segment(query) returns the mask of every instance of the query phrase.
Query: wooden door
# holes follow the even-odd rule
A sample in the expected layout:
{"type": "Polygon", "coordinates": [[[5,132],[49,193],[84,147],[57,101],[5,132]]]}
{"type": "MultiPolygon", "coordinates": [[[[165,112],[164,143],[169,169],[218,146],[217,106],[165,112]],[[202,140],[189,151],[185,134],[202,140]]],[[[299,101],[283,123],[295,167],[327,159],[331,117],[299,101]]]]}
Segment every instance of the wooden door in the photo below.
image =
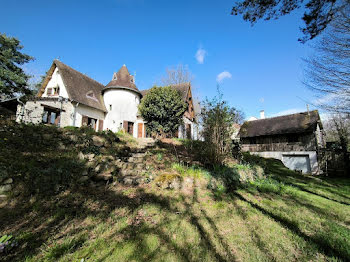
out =
{"type": "Polygon", "coordinates": [[[191,139],[191,124],[186,124],[186,129],[185,127],[186,131],[186,137],[187,139],[191,139]]]}
{"type": "Polygon", "coordinates": [[[125,132],[128,132],[128,121],[123,121],[123,128],[125,132]]]}
{"type": "Polygon", "coordinates": [[[103,125],[104,121],[100,119],[99,121],[98,130],[99,131],[103,131],[103,125]]]}
{"type": "Polygon", "coordinates": [[[138,138],[142,138],[143,136],[143,123],[138,123],[138,138]]]}

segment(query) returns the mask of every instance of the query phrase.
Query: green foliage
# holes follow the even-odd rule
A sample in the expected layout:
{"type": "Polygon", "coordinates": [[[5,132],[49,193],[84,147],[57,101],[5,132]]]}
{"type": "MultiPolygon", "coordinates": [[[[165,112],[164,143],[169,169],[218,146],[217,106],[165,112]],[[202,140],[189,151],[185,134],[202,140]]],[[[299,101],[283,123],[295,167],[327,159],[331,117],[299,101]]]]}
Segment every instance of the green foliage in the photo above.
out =
{"type": "Polygon", "coordinates": [[[227,101],[222,100],[222,95],[218,89],[218,95],[211,100],[207,99],[202,106],[201,117],[203,131],[202,132],[206,145],[206,158],[208,162],[214,165],[222,164],[226,157],[230,156],[232,152],[232,141],[231,137],[233,133],[233,126],[239,118],[240,112],[233,107],[229,106],[227,101]]]}
{"type": "Polygon", "coordinates": [[[19,94],[24,94],[26,95],[31,94],[31,90],[28,87],[28,81],[30,77],[23,70],[20,66],[33,60],[31,56],[21,53],[22,46],[20,45],[20,41],[17,39],[12,37],[8,37],[4,34],[0,34],[0,96],[8,97],[12,97],[19,94]]]}
{"type": "Polygon", "coordinates": [[[153,87],[141,101],[139,108],[140,113],[143,118],[147,123],[147,128],[149,132],[156,135],[165,136],[173,134],[178,128],[181,124],[183,115],[186,110],[187,106],[185,102],[182,99],[179,93],[173,87],[167,86],[169,87],[153,87]]]}
{"type": "Polygon", "coordinates": [[[294,187],[286,185],[283,183],[271,178],[266,178],[268,179],[258,179],[254,181],[250,181],[248,187],[257,189],[259,192],[266,193],[272,193],[281,195],[286,194],[292,195],[296,194],[297,190],[294,187]]]}
{"type": "MultiPolygon", "coordinates": [[[[281,1],[282,0],[274,1],[239,0],[233,7],[231,14],[234,15],[242,15],[244,20],[248,21],[254,24],[260,19],[269,20],[276,19],[290,13],[294,10],[302,7],[301,3],[304,1],[297,0],[281,1]]],[[[345,2],[345,5],[349,3],[347,1],[335,0],[327,0],[323,1],[315,0],[309,0],[303,5],[306,10],[302,18],[306,26],[302,30],[305,36],[301,39],[298,40],[304,42],[317,36],[323,31],[332,20],[334,13],[340,10],[339,6],[345,2]]]]}
{"type": "Polygon", "coordinates": [[[158,161],[162,161],[163,159],[163,154],[161,153],[157,153],[157,159],[158,161]]]}
{"type": "Polygon", "coordinates": [[[86,240],[84,236],[78,236],[80,237],[67,239],[62,243],[60,244],[56,244],[49,249],[48,250],[45,255],[46,260],[49,261],[55,261],[66,254],[66,253],[73,252],[81,247],[81,246],[86,240]]]}
{"type": "Polygon", "coordinates": [[[209,177],[209,173],[205,170],[197,166],[190,166],[190,167],[183,165],[185,164],[177,163],[173,163],[172,165],[172,169],[173,169],[179,173],[182,176],[190,177],[195,178],[209,177]]]}
{"type": "Polygon", "coordinates": [[[13,248],[13,247],[17,246],[17,241],[15,241],[12,235],[4,235],[0,237],[0,255],[3,252],[7,252],[13,248]]]}

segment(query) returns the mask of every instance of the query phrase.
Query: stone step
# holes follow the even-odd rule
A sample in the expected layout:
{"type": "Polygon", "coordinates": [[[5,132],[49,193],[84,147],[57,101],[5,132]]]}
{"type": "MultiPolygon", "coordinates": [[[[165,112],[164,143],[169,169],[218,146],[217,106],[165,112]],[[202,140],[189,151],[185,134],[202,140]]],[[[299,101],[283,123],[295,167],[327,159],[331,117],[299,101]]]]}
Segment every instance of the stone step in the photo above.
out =
{"type": "Polygon", "coordinates": [[[152,181],[150,178],[141,177],[141,176],[130,175],[128,176],[120,177],[118,180],[119,182],[124,184],[125,185],[133,185],[133,186],[142,184],[149,183],[152,181]]]}

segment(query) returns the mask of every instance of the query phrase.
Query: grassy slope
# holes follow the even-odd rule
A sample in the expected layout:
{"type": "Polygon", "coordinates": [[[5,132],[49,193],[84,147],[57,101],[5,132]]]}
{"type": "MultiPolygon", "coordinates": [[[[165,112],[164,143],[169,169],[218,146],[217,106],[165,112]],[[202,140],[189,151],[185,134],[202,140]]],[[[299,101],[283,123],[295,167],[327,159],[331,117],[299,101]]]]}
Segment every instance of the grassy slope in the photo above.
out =
{"type": "Polygon", "coordinates": [[[0,260],[17,261],[79,261],[83,258],[87,261],[288,261],[350,261],[350,181],[338,179],[324,179],[301,176],[286,169],[275,161],[268,161],[267,168],[270,172],[270,179],[257,181],[243,188],[230,192],[208,190],[207,184],[212,174],[202,169],[188,168],[173,164],[175,157],[167,149],[161,148],[150,151],[149,161],[153,173],[179,173],[183,178],[183,186],[181,190],[173,190],[161,189],[154,183],[138,187],[126,187],[118,184],[96,187],[81,187],[69,188],[55,196],[43,198],[30,197],[0,205],[0,235],[4,233],[12,233],[20,243],[19,247],[6,257],[0,255],[0,260]]]}

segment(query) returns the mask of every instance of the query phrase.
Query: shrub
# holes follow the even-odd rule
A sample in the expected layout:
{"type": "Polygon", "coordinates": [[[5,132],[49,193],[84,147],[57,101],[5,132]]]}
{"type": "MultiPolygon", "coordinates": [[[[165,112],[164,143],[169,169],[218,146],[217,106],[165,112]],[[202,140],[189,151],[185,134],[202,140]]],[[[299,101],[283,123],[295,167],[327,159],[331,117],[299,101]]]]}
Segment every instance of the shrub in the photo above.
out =
{"type": "Polygon", "coordinates": [[[182,122],[183,115],[187,108],[186,104],[177,90],[169,86],[170,87],[153,87],[142,100],[139,106],[139,110],[144,120],[147,121],[147,129],[152,133],[158,136],[162,137],[173,134],[178,128],[182,122]]]}
{"type": "Polygon", "coordinates": [[[221,165],[226,157],[232,156],[233,142],[232,144],[233,125],[239,121],[241,117],[242,113],[241,113],[233,107],[229,106],[227,101],[222,100],[222,94],[218,90],[218,96],[213,98],[212,100],[206,100],[202,107],[201,111],[202,133],[206,146],[205,152],[207,156],[206,157],[207,161],[213,165],[221,165]]]}

